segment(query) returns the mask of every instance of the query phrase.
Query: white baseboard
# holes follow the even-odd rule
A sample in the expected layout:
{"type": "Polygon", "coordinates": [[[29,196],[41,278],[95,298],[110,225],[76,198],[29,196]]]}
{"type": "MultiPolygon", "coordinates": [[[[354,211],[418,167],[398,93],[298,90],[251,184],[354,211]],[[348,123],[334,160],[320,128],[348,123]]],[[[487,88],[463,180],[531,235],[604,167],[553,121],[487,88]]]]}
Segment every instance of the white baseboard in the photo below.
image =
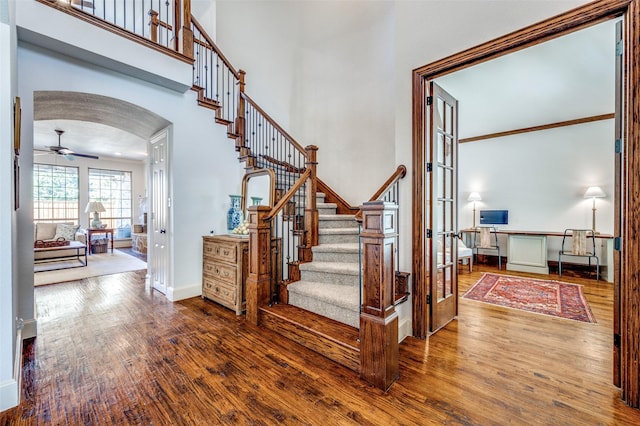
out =
{"type": "Polygon", "coordinates": [[[20,401],[20,395],[22,371],[22,330],[18,329],[16,337],[15,353],[13,378],[0,383],[0,412],[18,405],[20,401]]]}
{"type": "Polygon", "coordinates": [[[190,286],[177,288],[169,287],[167,290],[167,299],[173,302],[190,298],[194,297],[201,296],[202,292],[202,284],[198,283],[190,286]]]}
{"type": "Polygon", "coordinates": [[[401,342],[407,337],[413,334],[412,333],[411,321],[407,320],[403,320],[399,325],[399,331],[398,329],[399,338],[399,342],[401,342]]]}

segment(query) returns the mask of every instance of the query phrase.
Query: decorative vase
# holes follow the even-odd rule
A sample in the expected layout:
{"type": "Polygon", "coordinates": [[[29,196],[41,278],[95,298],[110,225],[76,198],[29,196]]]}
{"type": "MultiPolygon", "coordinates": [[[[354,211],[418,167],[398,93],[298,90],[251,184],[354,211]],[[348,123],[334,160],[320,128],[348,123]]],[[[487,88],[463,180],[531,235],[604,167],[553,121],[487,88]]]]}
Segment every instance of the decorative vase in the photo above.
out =
{"type": "Polygon", "coordinates": [[[241,207],[241,195],[229,195],[231,201],[230,204],[231,206],[227,214],[227,228],[228,232],[230,232],[241,224],[243,219],[243,213],[241,207]]]}
{"type": "Polygon", "coordinates": [[[261,201],[262,201],[262,197],[251,197],[252,201],[254,206],[259,205],[260,205],[261,201]]]}

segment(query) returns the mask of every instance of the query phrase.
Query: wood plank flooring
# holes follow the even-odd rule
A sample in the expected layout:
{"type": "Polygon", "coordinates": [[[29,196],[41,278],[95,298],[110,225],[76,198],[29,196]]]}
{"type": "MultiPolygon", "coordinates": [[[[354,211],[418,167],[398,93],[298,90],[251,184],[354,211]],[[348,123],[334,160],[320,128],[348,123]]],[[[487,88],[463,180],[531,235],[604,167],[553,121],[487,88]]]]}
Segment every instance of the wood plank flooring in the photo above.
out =
{"type": "MultiPolygon", "coordinates": [[[[267,330],[256,328],[232,312],[200,297],[172,304],[162,295],[145,289],[143,273],[132,272],[36,288],[39,335],[25,347],[23,399],[19,407],[0,413],[0,425],[68,424],[73,425],[237,425],[343,425],[426,425],[430,424],[511,425],[640,425],[640,411],[625,406],[620,400],[619,390],[611,384],[612,306],[611,284],[562,276],[566,281],[582,283],[598,324],[590,324],[556,318],[460,299],[460,317],[427,340],[407,338],[400,347],[400,380],[385,394],[361,381],[355,373],[267,330]]],[[[476,281],[483,271],[497,271],[482,265],[460,275],[460,295],[476,281]]]]}

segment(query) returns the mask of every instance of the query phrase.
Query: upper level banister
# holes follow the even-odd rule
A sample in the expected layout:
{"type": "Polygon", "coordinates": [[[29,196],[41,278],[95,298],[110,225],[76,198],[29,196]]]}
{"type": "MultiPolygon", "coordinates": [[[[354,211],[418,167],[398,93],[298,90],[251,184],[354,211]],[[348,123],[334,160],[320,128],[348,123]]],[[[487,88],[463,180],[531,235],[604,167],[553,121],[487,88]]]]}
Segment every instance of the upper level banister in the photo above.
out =
{"type": "MultiPolygon", "coordinates": [[[[150,30],[145,30],[146,24],[141,25],[140,21],[143,16],[147,18],[147,11],[144,12],[140,11],[136,19],[122,21],[127,25],[122,25],[121,21],[114,22],[107,16],[96,15],[94,12],[101,12],[94,7],[86,6],[79,1],[77,5],[70,0],[34,0],[79,19],[123,37],[146,46],[176,59],[189,63],[193,61],[192,56],[185,52],[180,52],[176,49],[177,43],[168,43],[169,38],[165,37],[164,43],[155,42],[151,40],[152,35],[150,30]],[[137,22],[135,26],[128,25],[133,22],[137,22]]],[[[174,24],[172,32],[174,39],[180,39],[180,28],[174,24]]],[[[180,4],[180,0],[173,0],[178,8],[180,4]]],[[[190,0],[183,0],[187,2],[190,0]]]]}
{"type": "Polygon", "coordinates": [[[245,93],[241,93],[241,97],[244,99],[257,111],[276,129],[300,152],[306,155],[306,151],[304,147],[297,142],[296,142],[294,138],[290,135],[272,118],[261,108],[245,93]]]}
{"type": "Polygon", "coordinates": [[[287,203],[298,191],[305,183],[307,179],[311,176],[312,171],[309,169],[307,169],[294,184],[289,190],[278,202],[271,210],[268,215],[265,216],[264,220],[269,221],[273,219],[284,207],[287,203]]]}
{"type": "MultiPolygon", "coordinates": [[[[407,169],[405,165],[399,165],[396,170],[385,182],[376,192],[370,199],[369,201],[376,201],[388,191],[395,184],[401,179],[405,177],[407,169]]],[[[362,210],[359,210],[356,214],[356,220],[361,222],[362,218],[362,210]]]]}
{"type": "Polygon", "coordinates": [[[191,19],[192,23],[199,32],[202,37],[209,43],[208,47],[215,51],[216,53],[232,73],[236,79],[240,80],[240,72],[234,68],[230,61],[226,57],[199,23],[192,14],[191,19]]]}

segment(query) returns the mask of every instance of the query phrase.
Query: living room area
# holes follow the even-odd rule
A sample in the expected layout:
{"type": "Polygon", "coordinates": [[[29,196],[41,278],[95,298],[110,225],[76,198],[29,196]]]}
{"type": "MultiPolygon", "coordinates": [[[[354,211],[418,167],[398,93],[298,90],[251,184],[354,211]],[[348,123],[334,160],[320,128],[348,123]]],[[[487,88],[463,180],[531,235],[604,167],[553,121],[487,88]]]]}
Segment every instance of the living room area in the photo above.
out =
{"type": "Polygon", "coordinates": [[[104,124],[67,119],[46,119],[46,101],[40,111],[43,119],[34,121],[33,207],[34,231],[34,285],[38,286],[130,271],[143,270],[147,267],[146,225],[147,209],[146,186],[146,141],[136,135],[104,124]]]}

